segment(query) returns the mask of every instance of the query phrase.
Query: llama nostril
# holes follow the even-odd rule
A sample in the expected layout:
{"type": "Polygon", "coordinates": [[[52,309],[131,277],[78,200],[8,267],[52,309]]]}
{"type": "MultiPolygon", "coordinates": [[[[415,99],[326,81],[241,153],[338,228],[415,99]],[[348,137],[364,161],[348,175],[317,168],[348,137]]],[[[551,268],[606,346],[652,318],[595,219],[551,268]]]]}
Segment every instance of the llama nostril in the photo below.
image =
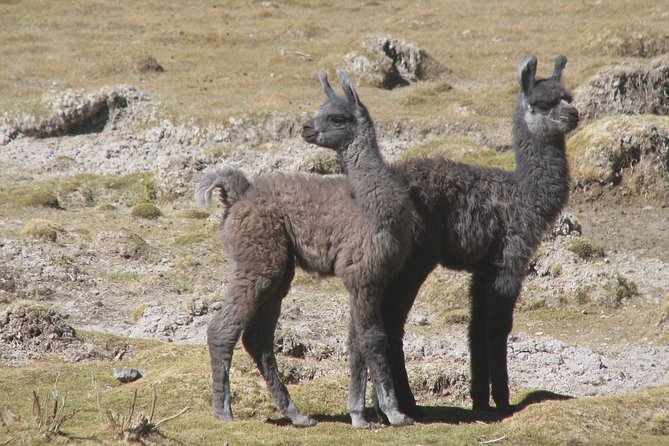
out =
{"type": "Polygon", "coordinates": [[[306,138],[312,136],[315,132],[312,126],[308,124],[306,124],[302,127],[301,134],[304,138],[306,138]]]}

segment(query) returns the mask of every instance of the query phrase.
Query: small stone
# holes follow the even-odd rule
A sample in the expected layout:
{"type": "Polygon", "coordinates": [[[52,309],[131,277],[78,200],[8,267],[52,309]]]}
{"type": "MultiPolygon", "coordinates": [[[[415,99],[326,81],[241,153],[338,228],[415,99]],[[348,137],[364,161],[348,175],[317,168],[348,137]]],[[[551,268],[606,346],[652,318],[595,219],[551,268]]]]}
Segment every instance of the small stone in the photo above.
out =
{"type": "Polygon", "coordinates": [[[121,368],[113,368],[113,376],[121,382],[126,383],[132,382],[137,380],[143,377],[143,374],[139,370],[126,367],[121,368]]]}
{"type": "Polygon", "coordinates": [[[419,326],[425,326],[429,325],[429,321],[427,316],[421,315],[417,315],[414,320],[415,324],[419,326]]]}

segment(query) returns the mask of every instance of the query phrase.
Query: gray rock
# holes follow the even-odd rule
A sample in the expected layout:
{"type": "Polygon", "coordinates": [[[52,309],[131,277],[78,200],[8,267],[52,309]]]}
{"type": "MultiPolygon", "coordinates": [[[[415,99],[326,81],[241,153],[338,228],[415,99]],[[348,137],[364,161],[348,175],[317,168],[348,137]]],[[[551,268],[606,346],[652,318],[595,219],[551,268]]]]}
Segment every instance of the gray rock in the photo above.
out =
{"type": "Polygon", "coordinates": [[[114,378],[115,378],[121,382],[126,383],[132,382],[137,380],[143,377],[143,373],[136,369],[125,367],[120,368],[113,368],[113,374],[114,378]]]}
{"type": "Polygon", "coordinates": [[[669,97],[666,93],[669,89],[669,55],[665,55],[652,60],[649,64],[627,63],[603,69],[593,76],[583,85],[574,91],[575,103],[582,120],[617,114],[650,114],[665,115],[669,114],[669,97]]]}
{"type": "Polygon", "coordinates": [[[360,83],[386,89],[391,89],[424,80],[438,80],[450,72],[415,43],[405,41],[391,35],[373,35],[361,43],[359,51],[350,52],[343,57],[348,69],[360,83]]]}

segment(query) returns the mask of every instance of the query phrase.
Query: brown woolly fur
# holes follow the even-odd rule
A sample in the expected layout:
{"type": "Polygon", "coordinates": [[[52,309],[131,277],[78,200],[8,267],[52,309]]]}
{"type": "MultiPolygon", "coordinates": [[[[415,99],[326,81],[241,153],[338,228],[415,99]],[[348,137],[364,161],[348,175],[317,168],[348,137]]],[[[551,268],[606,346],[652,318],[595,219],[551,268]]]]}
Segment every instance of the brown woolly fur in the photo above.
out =
{"type": "Polygon", "coordinates": [[[510,413],[506,352],[508,335],[512,327],[513,312],[530,259],[541,241],[542,234],[548,229],[568,200],[569,176],[565,150],[565,135],[578,125],[578,111],[571,105],[572,97],[559,80],[567,59],[561,56],[556,59],[554,73],[547,79],[536,79],[537,58],[528,55],[520,64],[518,76],[521,88],[514,116],[514,145],[517,168],[512,172],[500,169],[477,167],[437,158],[412,160],[396,166],[396,171],[409,182],[410,193],[417,215],[413,230],[413,249],[403,271],[390,282],[382,309],[384,325],[388,336],[388,354],[400,409],[408,413],[414,413],[416,408],[406,373],[402,348],[403,327],[418,290],[430,272],[439,264],[448,268],[472,272],[470,288],[471,310],[469,329],[472,380],[471,393],[474,409],[490,410],[491,388],[497,411],[503,415],[510,413]]]}
{"type": "Polygon", "coordinates": [[[354,427],[369,427],[363,411],[367,369],[357,365],[363,362],[370,370],[380,407],[393,425],[411,424],[413,420],[399,411],[386,357],[386,340],[381,319],[380,308],[384,284],[401,269],[409,251],[411,210],[406,184],[396,175],[391,173],[380,156],[373,122],[366,108],[360,101],[348,75],[340,70],[339,75],[345,96],[337,96],[322,73],[321,82],[327,97],[316,116],[303,126],[302,135],[307,141],[334,150],[340,154],[347,173],[346,180],[340,177],[269,175],[256,177],[250,183],[240,170],[228,169],[206,175],[197,186],[196,198],[201,202],[209,203],[214,189],[220,189],[220,197],[225,206],[223,234],[226,247],[233,264],[223,306],[208,326],[207,336],[212,368],[213,390],[212,403],[215,416],[224,420],[232,420],[229,372],[234,347],[240,337],[265,380],[275,403],[294,425],[311,426],[316,421],[302,414],[291,398],[279,374],[273,349],[275,329],[283,300],[289,290],[296,264],[308,271],[339,277],[349,292],[351,307],[350,348],[351,364],[357,366],[350,382],[349,410],[354,427]]]}

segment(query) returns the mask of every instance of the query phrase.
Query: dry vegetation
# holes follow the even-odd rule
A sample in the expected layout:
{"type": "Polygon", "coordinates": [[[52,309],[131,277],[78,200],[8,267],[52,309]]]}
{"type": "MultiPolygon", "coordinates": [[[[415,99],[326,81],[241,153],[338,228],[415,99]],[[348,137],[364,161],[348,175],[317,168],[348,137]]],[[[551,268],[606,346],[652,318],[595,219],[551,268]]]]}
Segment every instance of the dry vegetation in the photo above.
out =
{"type": "MultiPolygon", "coordinates": [[[[321,422],[306,431],[284,427],[251,360],[239,349],[234,359],[233,402],[238,421],[226,425],[210,416],[209,360],[202,344],[205,320],[225,290],[227,258],[216,231],[221,209],[193,209],[188,184],[171,196],[162,186],[174,177],[130,170],[120,175],[71,171],[77,159],[64,155],[27,168],[16,158],[0,167],[0,309],[55,307],[77,328],[76,350],[43,337],[28,343],[0,340],[4,363],[0,363],[0,444],[117,444],[119,438],[151,444],[272,444],[276,445],[397,444],[666,444],[669,433],[669,384],[629,394],[550,401],[561,396],[532,386],[514,385],[515,403],[524,409],[500,423],[468,410],[466,360],[440,357],[409,369],[427,416],[416,426],[360,432],[350,430],[346,414],[346,294],[337,281],[319,281],[298,271],[276,339],[282,369],[295,399],[321,422]],[[135,383],[120,384],[111,377],[112,366],[142,367],[148,375],[135,383]],[[140,340],[135,335],[197,344],[186,345],[140,340]],[[166,307],[180,310],[175,321],[161,313],[166,307]]],[[[278,112],[290,123],[315,110],[321,99],[315,73],[335,68],[372,33],[388,33],[418,44],[447,69],[442,79],[389,90],[360,86],[359,92],[379,124],[379,134],[401,139],[398,157],[446,155],[462,161],[512,169],[510,118],[517,87],[514,67],[529,51],[539,56],[539,73],[548,74],[557,53],[569,57],[565,83],[575,89],[603,68],[626,62],[643,64],[669,50],[667,5],[653,0],[564,2],[480,1],[371,1],[288,0],[137,2],[0,0],[0,123],[28,114],[50,117],[49,100],[69,89],[89,95],[109,85],[128,84],[148,94],[159,111],[138,125],[136,140],[144,138],[142,131],[165,120],[190,126],[226,123],[243,116],[261,132],[278,112]]],[[[570,235],[542,246],[518,307],[514,335],[531,341],[549,336],[567,344],[596,350],[664,347],[669,343],[669,299],[665,278],[669,195],[666,144],[667,118],[646,115],[625,119],[609,118],[587,123],[569,141],[576,188],[569,210],[580,217],[584,238],[570,235]]],[[[439,269],[426,282],[410,317],[408,355],[416,358],[440,343],[464,345],[468,309],[466,276],[439,269]]],[[[223,161],[240,150],[225,140],[189,145],[190,154],[223,161]]],[[[251,131],[247,148],[253,156],[272,156],[284,149],[273,135],[256,142],[251,131]]],[[[308,171],[336,172],[332,159],[315,158],[308,171]]],[[[177,173],[194,168],[178,158],[170,168],[177,173]]]]}
{"type": "Polygon", "coordinates": [[[568,83],[576,86],[604,65],[638,56],[633,53],[612,55],[585,44],[616,29],[642,32],[661,42],[666,38],[666,7],[654,1],[574,2],[528,6],[520,1],[489,2],[455,1],[445,9],[440,1],[426,1],[418,4],[402,1],[301,1],[172,2],[168,5],[158,1],[80,2],[1,1],[0,24],[3,30],[0,111],[23,111],[41,103],[44,93],[70,88],[94,91],[111,84],[126,82],[150,92],[165,103],[171,113],[183,119],[216,120],[244,113],[275,110],[312,111],[315,107],[313,94],[305,94],[304,86],[313,84],[314,76],[322,68],[333,68],[371,32],[389,33],[417,43],[453,72],[456,88],[430,96],[430,101],[407,101],[404,107],[396,107],[397,102],[423,92],[411,88],[384,93],[360,91],[378,117],[446,117],[455,102],[488,117],[507,116],[516,90],[515,79],[505,75],[528,52],[536,53],[540,60],[551,59],[558,53],[569,55],[568,83]],[[127,64],[140,53],[155,59],[164,71],[138,69],[127,64]]]}

